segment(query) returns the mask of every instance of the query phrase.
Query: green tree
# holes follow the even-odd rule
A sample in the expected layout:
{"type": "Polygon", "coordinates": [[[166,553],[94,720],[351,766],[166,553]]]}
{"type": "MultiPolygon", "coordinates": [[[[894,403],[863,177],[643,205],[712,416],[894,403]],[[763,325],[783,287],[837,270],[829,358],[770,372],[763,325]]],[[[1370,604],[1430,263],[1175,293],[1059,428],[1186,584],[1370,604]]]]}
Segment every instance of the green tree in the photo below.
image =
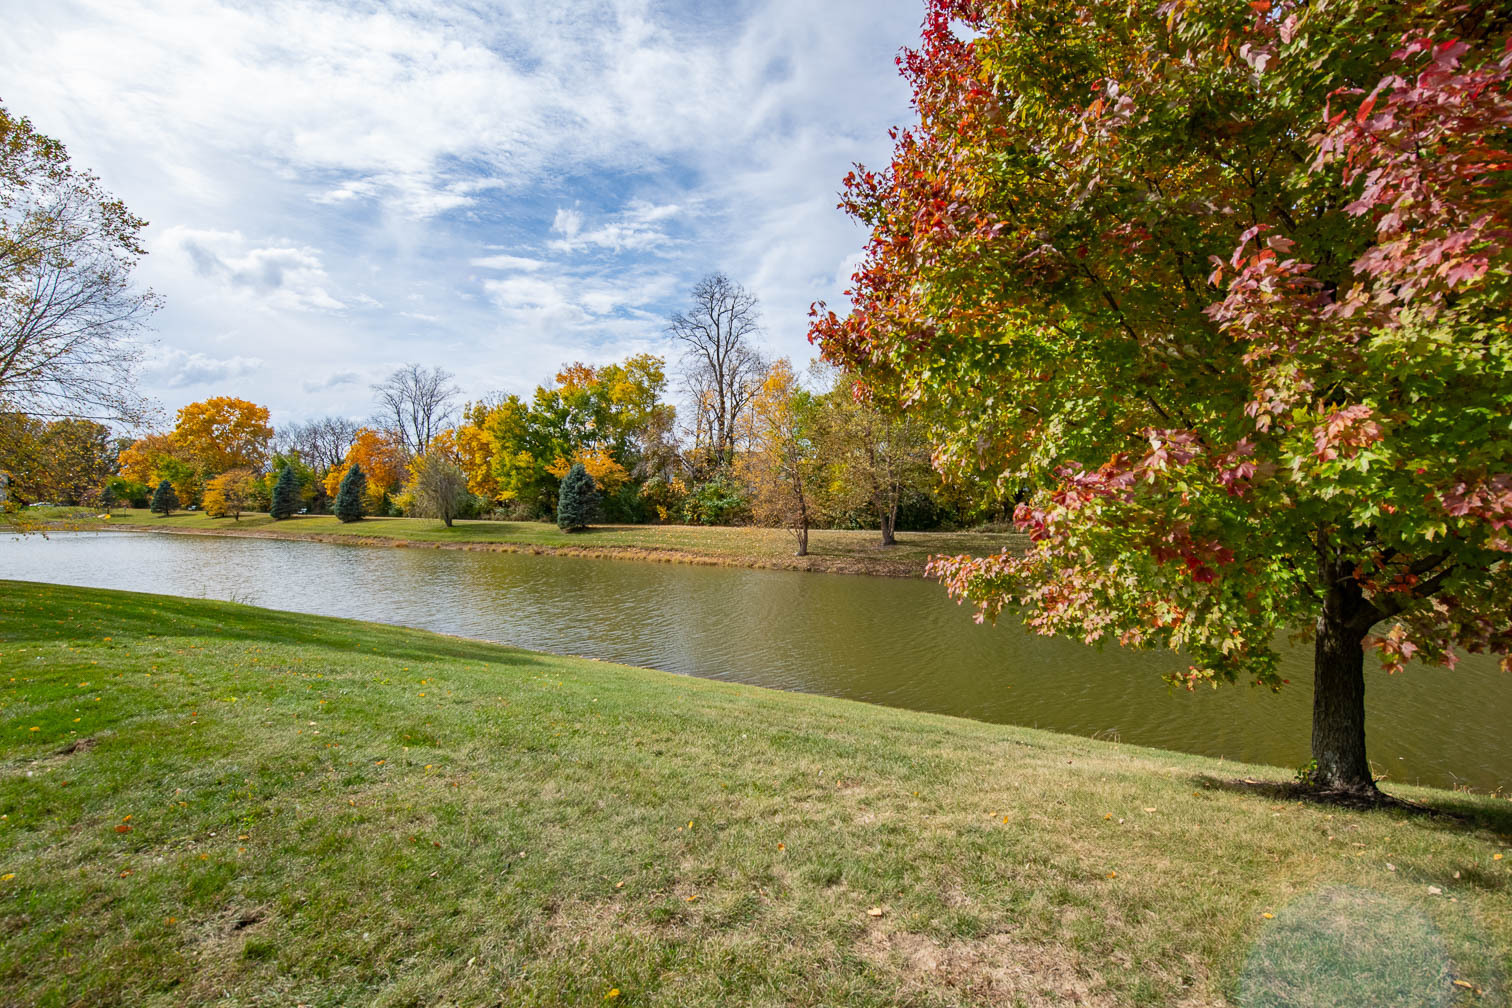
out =
{"type": "Polygon", "coordinates": [[[364,505],[367,486],[367,479],[360,466],[354,463],[347,471],[340,483],[334,505],[334,514],[343,523],[359,522],[364,516],[364,505]]]}
{"type": "Polygon", "coordinates": [[[593,480],[582,463],[575,463],[562,482],[558,495],[557,524],[562,531],[572,532],[588,527],[596,517],[598,501],[598,492],[593,480]]]}
{"type": "Polygon", "coordinates": [[[164,478],[159,484],[153,495],[150,508],[151,512],[165,517],[169,515],[180,506],[179,498],[171,482],[164,478]]]}
{"type": "Polygon", "coordinates": [[[281,469],[273,488],[269,515],[275,520],[284,520],[290,518],[298,511],[300,498],[300,488],[294,466],[285,464],[281,469]]]}
{"type": "Polygon", "coordinates": [[[1371,802],[1379,799],[1365,751],[1364,650],[1371,645],[1391,670],[1412,657],[1451,666],[1456,649],[1512,655],[1512,381],[1512,153],[1512,67],[1504,9],[1494,5],[1267,0],[1245,5],[1053,0],[1025,5],[932,0],[921,46],[900,61],[913,86],[919,125],[899,134],[891,167],[850,176],[844,205],[873,230],[845,319],[818,309],[814,335],[831,359],[857,370],[872,387],[941,420],[943,467],[1030,491],[1015,517],[1034,543],[1026,553],[936,563],[954,595],[975,600],[988,618],[1012,608],[1041,632],[1184,652],[1192,666],[1175,680],[1186,685],[1241,679],[1280,688],[1275,641],[1300,630],[1315,640],[1312,748],[1320,789],[1371,802]]]}
{"type": "Polygon", "coordinates": [[[895,407],[887,409],[855,390],[853,380],[842,380],[824,397],[818,435],[827,472],[826,507],[833,514],[868,512],[877,522],[883,547],[894,545],[899,508],[907,493],[925,490],[937,482],[930,464],[930,449],[922,423],[895,407]]]}

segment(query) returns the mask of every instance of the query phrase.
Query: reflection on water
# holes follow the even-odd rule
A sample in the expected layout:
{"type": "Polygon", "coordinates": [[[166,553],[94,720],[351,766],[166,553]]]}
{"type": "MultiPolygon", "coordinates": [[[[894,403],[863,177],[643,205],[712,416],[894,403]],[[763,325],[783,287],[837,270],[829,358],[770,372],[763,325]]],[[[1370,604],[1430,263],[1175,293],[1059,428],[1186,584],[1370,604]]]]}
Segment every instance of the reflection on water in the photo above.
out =
{"type": "MultiPolygon", "coordinates": [[[[374,620],[695,675],[1101,737],[1246,761],[1297,767],[1308,758],[1311,650],[1293,649],[1282,660],[1291,687],[1277,695],[1244,686],[1186,693],[1165,688],[1159,677],[1180,664],[1171,654],[1102,650],[1026,633],[1016,625],[978,626],[932,582],[531,555],[133,533],[100,533],[0,539],[0,577],[235,600],[280,609],[374,620]]],[[[1367,682],[1371,759],[1390,779],[1488,789],[1512,785],[1512,696],[1495,661],[1473,656],[1453,670],[1415,668],[1393,678],[1376,672],[1367,682]]]]}

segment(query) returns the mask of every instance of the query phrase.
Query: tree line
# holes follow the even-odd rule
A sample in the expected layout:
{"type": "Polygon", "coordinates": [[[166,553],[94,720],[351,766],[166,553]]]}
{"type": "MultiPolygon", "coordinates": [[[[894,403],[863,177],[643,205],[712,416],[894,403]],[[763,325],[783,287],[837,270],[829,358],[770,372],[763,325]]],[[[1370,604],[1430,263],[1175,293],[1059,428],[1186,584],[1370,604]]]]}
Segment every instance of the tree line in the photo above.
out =
{"type": "Polygon", "coordinates": [[[333,415],[274,428],[268,408],[236,396],[217,396],[181,407],[170,426],[124,441],[96,420],[44,420],[16,411],[0,414],[0,466],[14,474],[11,491],[16,498],[64,504],[123,504],[169,510],[191,508],[236,521],[245,512],[273,511],[279,482],[292,487],[294,513],[332,513],[349,473],[361,475],[356,518],[364,515],[549,520],[557,514],[563,482],[577,465],[592,480],[595,519],[613,523],[762,524],[791,528],[802,555],[810,527],[876,528],[887,546],[901,527],[925,528],[960,522],[974,515],[970,502],[941,488],[931,468],[928,433],[923,424],[873,402],[845,375],[817,364],[800,376],[787,359],[767,360],[756,341],[761,322],[755,297],[718,273],[694,286],[688,309],[670,318],[666,332],[684,351],[673,369],[662,356],[644,353],[606,364],[569,363],[529,395],[501,394],[463,403],[453,375],[441,367],[407,364],[373,387],[373,413],[365,422],[333,415]]]}

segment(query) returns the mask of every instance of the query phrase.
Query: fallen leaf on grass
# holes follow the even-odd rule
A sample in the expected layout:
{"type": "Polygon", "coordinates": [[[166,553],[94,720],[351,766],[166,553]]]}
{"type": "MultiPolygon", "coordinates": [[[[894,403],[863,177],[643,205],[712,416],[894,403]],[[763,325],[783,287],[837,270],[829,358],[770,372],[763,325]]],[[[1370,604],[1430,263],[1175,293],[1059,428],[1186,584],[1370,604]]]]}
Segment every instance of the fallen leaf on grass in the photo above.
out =
{"type": "Polygon", "coordinates": [[[131,832],[134,828],[128,824],[119,824],[114,827],[115,832],[123,834],[131,832]]]}
{"type": "Polygon", "coordinates": [[[1274,919],[1274,914],[1269,912],[1264,912],[1261,916],[1265,919],[1274,919]]]}
{"type": "Polygon", "coordinates": [[[881,918],[884,914],[884,910],[880,907],[872,907],[867,912],[868,916],[875,918],[881,918]]]}
{"type": "Polygon", "coordinates": [[[1442,888],[1437,886],[1428,886],[1427,890],[1430,895],[1438,895],[1442,894],[1442,888]]]}

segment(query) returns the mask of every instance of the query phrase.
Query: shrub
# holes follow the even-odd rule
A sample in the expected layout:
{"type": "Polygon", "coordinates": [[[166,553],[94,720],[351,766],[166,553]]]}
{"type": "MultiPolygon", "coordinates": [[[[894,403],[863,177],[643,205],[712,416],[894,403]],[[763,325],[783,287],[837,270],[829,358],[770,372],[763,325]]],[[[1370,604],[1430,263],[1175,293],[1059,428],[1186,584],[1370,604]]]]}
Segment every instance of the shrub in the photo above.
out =
{"type": "Polygon", "coordinates": [[[728,472],[720,472],[710,479],[694,487],[690,492],[683,506],[684,521],[689,524],[714,525],[730,525],[746,523],[750,518],[749,502],[744,489],[728,472]]]}

